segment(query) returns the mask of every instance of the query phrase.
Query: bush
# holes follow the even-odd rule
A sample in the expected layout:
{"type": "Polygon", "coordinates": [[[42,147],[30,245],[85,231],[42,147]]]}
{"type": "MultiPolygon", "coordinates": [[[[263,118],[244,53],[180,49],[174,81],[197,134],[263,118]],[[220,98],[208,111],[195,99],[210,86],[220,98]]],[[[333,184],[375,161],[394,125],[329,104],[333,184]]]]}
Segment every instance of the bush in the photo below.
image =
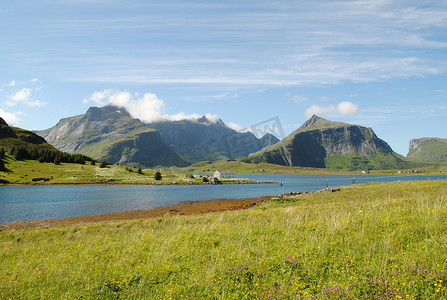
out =
{"type": "Polygon", "coordinates": [[[202,179],[204,183],[205,181],[205,183],[209,182],[209,179],[207,177],[203,177],[202,179]]]}
{"type": "Polygon", "coordinates": [[[154,179],[157,180],[161,180],[162,178],[162,176],[160,172],[158,171],[157,171],[154,176],[154,179]]]}
{"type": "Polygon", "coordinates": [[[16,160],[20,160],[27,159],[29,158],[29,154],[26,148],[19,148],[15,149],[15,150],[13,154],[15,159],[16,160]]]}
{"type": "Polygon", "coordinates": [[[107,166],[107,162],[106,161],[102,161],[100,164],[100,168],[106,168],[107,166]]]}
{"type": "Polygon", "coordinates": [[[139,173],[137,174],[143,174],[143,172],[141,168],[139,168],[137,172],[139,173]]]}
{"type": "Polygon", "coordinates": [[[93,159],[92,158],[91,165],[94,166],[96,165],[96,161],[93,159]]]}
{"type": "Polygon", "coordinates": [[[6,152],[5,151],[3,147],[1,148],[0,149],[0,159],[5,157],[6,152]]]}
{"type": "Polygon", "coordinates": [[[56,158],[54,160],[54,164],[56,165],[60,165],[61,161],[61,157],[60,156],[56,156],[56,158]]]}

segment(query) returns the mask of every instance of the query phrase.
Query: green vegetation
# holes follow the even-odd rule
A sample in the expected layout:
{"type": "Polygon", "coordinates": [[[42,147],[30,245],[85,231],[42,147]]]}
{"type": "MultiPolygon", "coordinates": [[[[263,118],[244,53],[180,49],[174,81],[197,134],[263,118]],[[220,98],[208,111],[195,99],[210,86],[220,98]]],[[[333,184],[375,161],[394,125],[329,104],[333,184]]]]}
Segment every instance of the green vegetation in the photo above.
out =
{"type": "Polygon", "coordinates": [[[447,139],[433,138],[422,138],[410,141],[410,150],[407,157],[413,160],[425,162],[434,165],[447,165],[447,139]]]}
{"type": "Polygon", "coordinates": [[[7,299],[139,299],[402,299],[438,299],[447,297],[447,182],[426,181],[360,185],[341,188],[340,192],[328,194],[310,194],[286,202],[274,201],[248,210],[191,216],[167,216],[162,218],[89,224],[0,232],[0,299],[7,299]]]}
{"type": "MultiPolygon", "coordinates": [[[[182,168],[171,168],[180,173],[200,173],[211,174],[218,170],[231,170],[239,174],[358,174],[360,171],[351,171],[344,169],[294,167],[284,166],[275,164],[265,163],[253,164],[240,161],[236,161],[232,159],[224,159],[226,160],[214,161],[216,162],[206,161],[182,168]]],[[[370,170],[370,174],[398,174],[399,171],[403,174],[413,173],[436,174],[447,174],[447,166],[433,167],[413,168],[398,170],[370,170]]],[[[359,168],[359,170],[368,170],[368,168],[359,168]]]]}
{"type": "MultiPolygon", "coordinates": [[[[141,174],[136,171],[130,172],[131,168],[123,166],[111,165],[101,168],[100,164],[78,164],[60,163],[58,166],[53,163],[41,163],[35,160],[16,160],[11,156],[7,155],[3,160],[5,163],[4,169],[0,173],[0,183],[13,183],[24,184],[32,182],[32,178],[49,178],[50,180],[44,184],[75,184],[108,183],[131,184],[150,184],[155,183],[168,184],[174,182],[181,184],[186,184],[190,183],[183,174],[168,170],[165,171],[162,180],[155,181],[154,178],[156,171],[149,169],[141,170],[141,174]]],[[[197,183],[203,182],[200,178],[196,178],[197,183]]]]}
{"type": "Polygon", "coordinates": [[[158,181],[161,180],[162,180],[162,176],[160,172],[158,171],[157,171],[154,176],[154,179],[158,181]]]}

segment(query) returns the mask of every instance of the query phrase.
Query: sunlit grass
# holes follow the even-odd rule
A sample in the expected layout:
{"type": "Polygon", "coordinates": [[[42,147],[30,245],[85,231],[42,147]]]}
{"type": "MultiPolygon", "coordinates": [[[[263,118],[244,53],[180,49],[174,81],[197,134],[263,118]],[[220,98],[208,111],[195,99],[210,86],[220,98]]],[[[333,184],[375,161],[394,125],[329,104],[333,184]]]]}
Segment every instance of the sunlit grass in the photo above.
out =
{"type": "Polygon", "coordinates": [[[0,232],[0,299],[81,299],[113,298],[134,299],[392,299],[441,299],[447,297],[447,205],[446,200],[447,182],[438,181],[361,184],[342,188],[340,192],[328,194],[310,194],[286,203],[274,201],[248,210],[192,216],[167,216],[162,218],[0,232]]]}
{"type": "MultiPolygon", "coordinates": [[[[33,183],[32,178],[47,178],[51,180],[39,183],[59,184],[107,183],[132,184],[170,184],[174,183],[185,184],[189,184],[193,183],[198,184],[203,183],[202,178],[197,176],[192,180],[186,177],[186,172],[184,173],[180,170],[169,168],[143,169],[141,173],[138,173],[138,169],[124,166],[114,165],[109,165],[102,169],[99,162],[93,165],[89,162],[83,165],[72,163],[63,163],[56,165],[53,163],[43,163],[33,160],[15,160],[10,157],[5,158],[6,166],[7,171],[0,171],[0,180],[5,180],[10,183],[18,183],[20,184],[33,183]],[[162,175],[162,180],[155,180],[154,176],[157,171],[160,171],[162,175]]],[[[235,180],[237,181],[248,182],[248,180],[235,180]]]]}

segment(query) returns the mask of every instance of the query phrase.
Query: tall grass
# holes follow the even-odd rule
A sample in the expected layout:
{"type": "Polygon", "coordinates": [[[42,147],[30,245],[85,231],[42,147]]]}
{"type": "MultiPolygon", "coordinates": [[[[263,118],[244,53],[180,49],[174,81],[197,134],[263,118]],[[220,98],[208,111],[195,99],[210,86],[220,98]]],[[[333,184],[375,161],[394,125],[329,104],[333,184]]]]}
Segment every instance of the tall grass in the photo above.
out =
{"type": "Polygon", "coordinates": [[[131,221],[109,222],[72,226],[0,232],[0,299],[98,299],[314,299],[438,299],[447,297],[447,234],[447,182],[427,181],[359,185],[342,188],[340,192],[329,194],[311,194],[286,202],[275,201],[244,211],[217,213],[193,216],[167,216],[162,218],[131,221]]]}

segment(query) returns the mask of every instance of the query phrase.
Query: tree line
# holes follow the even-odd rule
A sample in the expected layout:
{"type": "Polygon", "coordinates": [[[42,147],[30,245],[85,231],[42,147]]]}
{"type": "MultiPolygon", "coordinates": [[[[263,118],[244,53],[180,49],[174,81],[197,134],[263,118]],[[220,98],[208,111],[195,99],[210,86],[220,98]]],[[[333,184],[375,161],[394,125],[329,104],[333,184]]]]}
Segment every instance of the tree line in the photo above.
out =
{"type": "MultiPolygon", "coordinates": [[[[86,161],[94,161],[93,159],[85,155],[81,154],[71,154],[57,150],[47,149],[43,149],[35,148],[29,149],[25,147],[17,146],[12,146],[9,151],[9,155],[13,157],[16,160],[37,160],[42,163],[45,162],[50,163],[52,162],[56,164],[65,163],[70,163],[85,164],[86,161]]],[[[0,148],[0,160],[6,155],[4,148],[0,148]]],[[[1,162],[0,166],[2,166],[1,162]]]]}

